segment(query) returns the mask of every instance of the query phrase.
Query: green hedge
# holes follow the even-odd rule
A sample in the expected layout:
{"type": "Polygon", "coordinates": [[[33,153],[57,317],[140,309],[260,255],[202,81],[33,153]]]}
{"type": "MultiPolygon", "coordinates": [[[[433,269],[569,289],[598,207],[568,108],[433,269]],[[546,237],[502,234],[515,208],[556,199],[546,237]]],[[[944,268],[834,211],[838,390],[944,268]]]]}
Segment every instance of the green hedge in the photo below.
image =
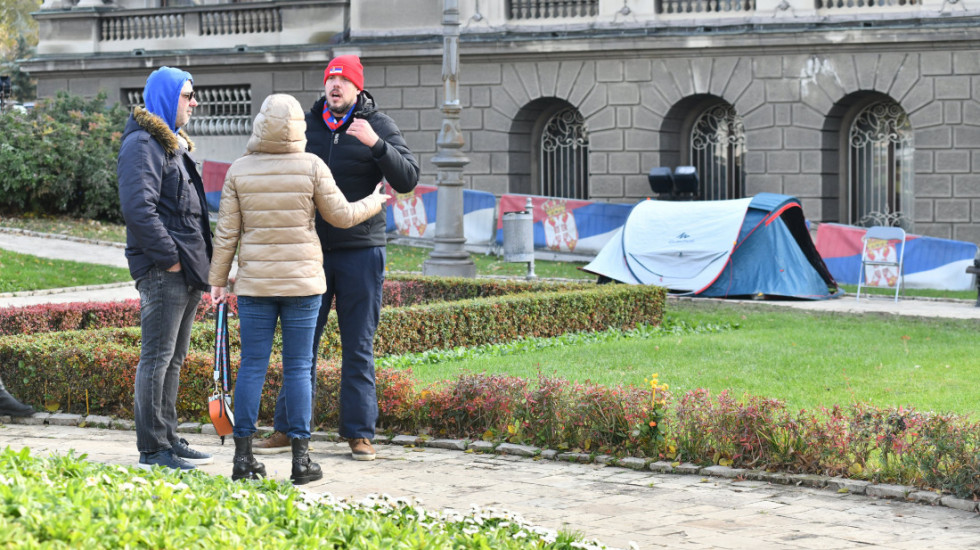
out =
{"type": "MultiPolygon", "coordinates": [[[[583,290],[512,295],[495,298],[479,298],[454,302],[443,302],[420,306],[382,309],[375,341],[375,355],[382,356],[461,346],[467,347],[515,340],[522,337],[549,337],[571,332],[591,331],[612,328],[629,329],[641,322],[658,325],[663,319],[665,290],[659,287],[622,285],[592,286],[583,290]]],[[[331,316],[324,332],[322,354],[340,355],[340,340],[335,316],[331,316]]]]}
{"type": "MultiPolygon", "coordinates": [[[[569,332],[604,330],[611,327],[630,328],[638,323],[659,324],[662,320],[665,291],[657,287],[612,285],[574,291],[521,294],[408,307],[383,309],[376,340],[377,355],[505,341],[524,336],[551,336],[569,332]]],[[[140,333],[138,328],[112,328],[95,330],[46,333],[0,337],[0,375],[14,395],[42,410],[45,406],[73,413],[106,414],[131,417],[134,378],[139,356],[140,333]]],[[[213,323],[205,322],[194,326],[189,354],[182,369],[178,411],[183,418],[206,420],[206,400],[213,386],[213,323]]],[[[336,325],[331,325],[323,338],[327,359],[321,363],[317,421],[328,422],[335,417],[335,394],[339,382],[336,325]]],[[[274,356],[262,397],[263,421],[273,411],[276,394],[281,384],[279,358],[274,356]]],[[[378,387],[382,398],[388,388],[406,384],[400,372],[379,370],[378,387]]],[[[401,424],[406,413],[395,404],[380,423],[401,424]]],[[[233,362],[237,366],[238,322],[230,322],[233,362]]]]}

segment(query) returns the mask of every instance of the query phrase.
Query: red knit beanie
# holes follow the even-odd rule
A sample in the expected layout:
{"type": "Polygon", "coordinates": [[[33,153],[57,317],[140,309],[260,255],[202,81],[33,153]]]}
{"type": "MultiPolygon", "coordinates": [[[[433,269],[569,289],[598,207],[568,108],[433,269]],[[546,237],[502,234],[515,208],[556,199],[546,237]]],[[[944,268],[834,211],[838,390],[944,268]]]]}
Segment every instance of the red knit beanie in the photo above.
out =
{"type": "Polygon", "coordinates": [[[330,76],[338,75],[345,78],[354,84],[359,91],[363,91],[363,84],[364,80],[363,73],[363,67],[357,55],[342,55],[336,57],[329,62],[324,74],[324,85],[330,76]]]}

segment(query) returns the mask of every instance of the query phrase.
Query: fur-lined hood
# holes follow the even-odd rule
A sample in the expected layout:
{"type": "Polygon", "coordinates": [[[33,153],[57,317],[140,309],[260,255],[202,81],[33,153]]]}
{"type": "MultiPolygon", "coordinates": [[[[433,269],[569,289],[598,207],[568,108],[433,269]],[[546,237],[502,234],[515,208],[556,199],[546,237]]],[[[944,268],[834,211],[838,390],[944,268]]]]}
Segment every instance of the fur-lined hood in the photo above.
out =
{"type": "Polygon", "coordinates": [[[135,121],[141,128],[149,133],[164,149],[168,155],[176,155],[180,149],[180,145],[178,136],[186,142],[188,152],[193,151],[195,147],[192,141],[183,129],[179,129],[176,136],[170,129],[166,122],[160,117],[152,113],[141,107],[134,107],[132,115],[135,121]]]}

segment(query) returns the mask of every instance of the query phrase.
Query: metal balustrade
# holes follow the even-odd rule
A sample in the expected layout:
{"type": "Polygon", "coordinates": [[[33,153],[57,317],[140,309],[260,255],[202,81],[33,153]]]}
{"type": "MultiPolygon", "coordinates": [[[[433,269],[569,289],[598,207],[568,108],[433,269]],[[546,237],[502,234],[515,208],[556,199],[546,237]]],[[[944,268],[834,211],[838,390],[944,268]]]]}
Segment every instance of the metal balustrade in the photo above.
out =
{"type": "Polygon", "coordinates": [[[589,17],[598,15],[598,0],[508,0],[508,18],[512,20],[562,18],[589,17]]]}
{"type": "MultiPolygon", "coordinates": [[[[195,91],[198,105],[186,128],[187,132],[192,136],[230,136],[251,134],[252,124],[251,106],[252,102],[250,85],[239,86],[196,86],[195,91]]],[[[130,108],[143,105],[142,89],[127,89],[122,93],[130,108]]]]}
{"type": "MultiPolygon", "coordinates": [[[[755,12],[756,8],[756,0],[657,0],[656,5],[657,14],[716,13],[745,12],[755,12]]],[[[823,0],[815,0],[819,2],[823,0]]]]}

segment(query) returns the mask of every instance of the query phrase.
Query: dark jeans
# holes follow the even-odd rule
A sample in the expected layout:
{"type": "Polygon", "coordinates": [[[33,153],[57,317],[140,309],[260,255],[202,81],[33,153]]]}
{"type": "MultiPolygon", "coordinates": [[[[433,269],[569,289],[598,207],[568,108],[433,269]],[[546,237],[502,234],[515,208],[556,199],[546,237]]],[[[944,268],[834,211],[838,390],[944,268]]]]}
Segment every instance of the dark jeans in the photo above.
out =
{"type": "Polygon", "coordinates": [[[321,301],[321,295],[295,297],[266,297],[238,296],[241,339],[241,361],[235,384],[235,437],[248,437],[255,432],[261,397],[270,358],[277,321],[281,322],[283,386],[280,395],[288,404],[282,431],[292,438],[309,439],[312,409],[312,393],[310,387],[309,368],[312,358],[313,333],[321,301]]]}
{"type": "Polygon", "coordinates": [[[172,441],[177,440],[177,419],[176,406],[181,366],[187,354],[193,321],[203,292],[187,286],[182,273],[173,273],[153,268],[135,283],[140,295],[141,333],[141,351],[136,373],[134,396],[134,412],[138,451],[148,453],[169,449],[172,441]]]}
{"type": "MultiPolygon", "coordinates": [[[[373,341],[379,320],[387,250],[382,247],[328,251],[325,255],[324,264],[327,286],[316,323],[312,349],[314,353],[310,370],[312,396],[315,402],[317,361],[320,341],[330,310],[331,303],[335,298],[342,349],[339,435],[346,438],[374,438],[378,413],[378,406],[375,383],[375,369],[373,353],[373,341]]],[[[274,429],[286,433],[287,425],[286,415],[288,406],[283,392],[279,392],[274,419],[274,429]]]]}

